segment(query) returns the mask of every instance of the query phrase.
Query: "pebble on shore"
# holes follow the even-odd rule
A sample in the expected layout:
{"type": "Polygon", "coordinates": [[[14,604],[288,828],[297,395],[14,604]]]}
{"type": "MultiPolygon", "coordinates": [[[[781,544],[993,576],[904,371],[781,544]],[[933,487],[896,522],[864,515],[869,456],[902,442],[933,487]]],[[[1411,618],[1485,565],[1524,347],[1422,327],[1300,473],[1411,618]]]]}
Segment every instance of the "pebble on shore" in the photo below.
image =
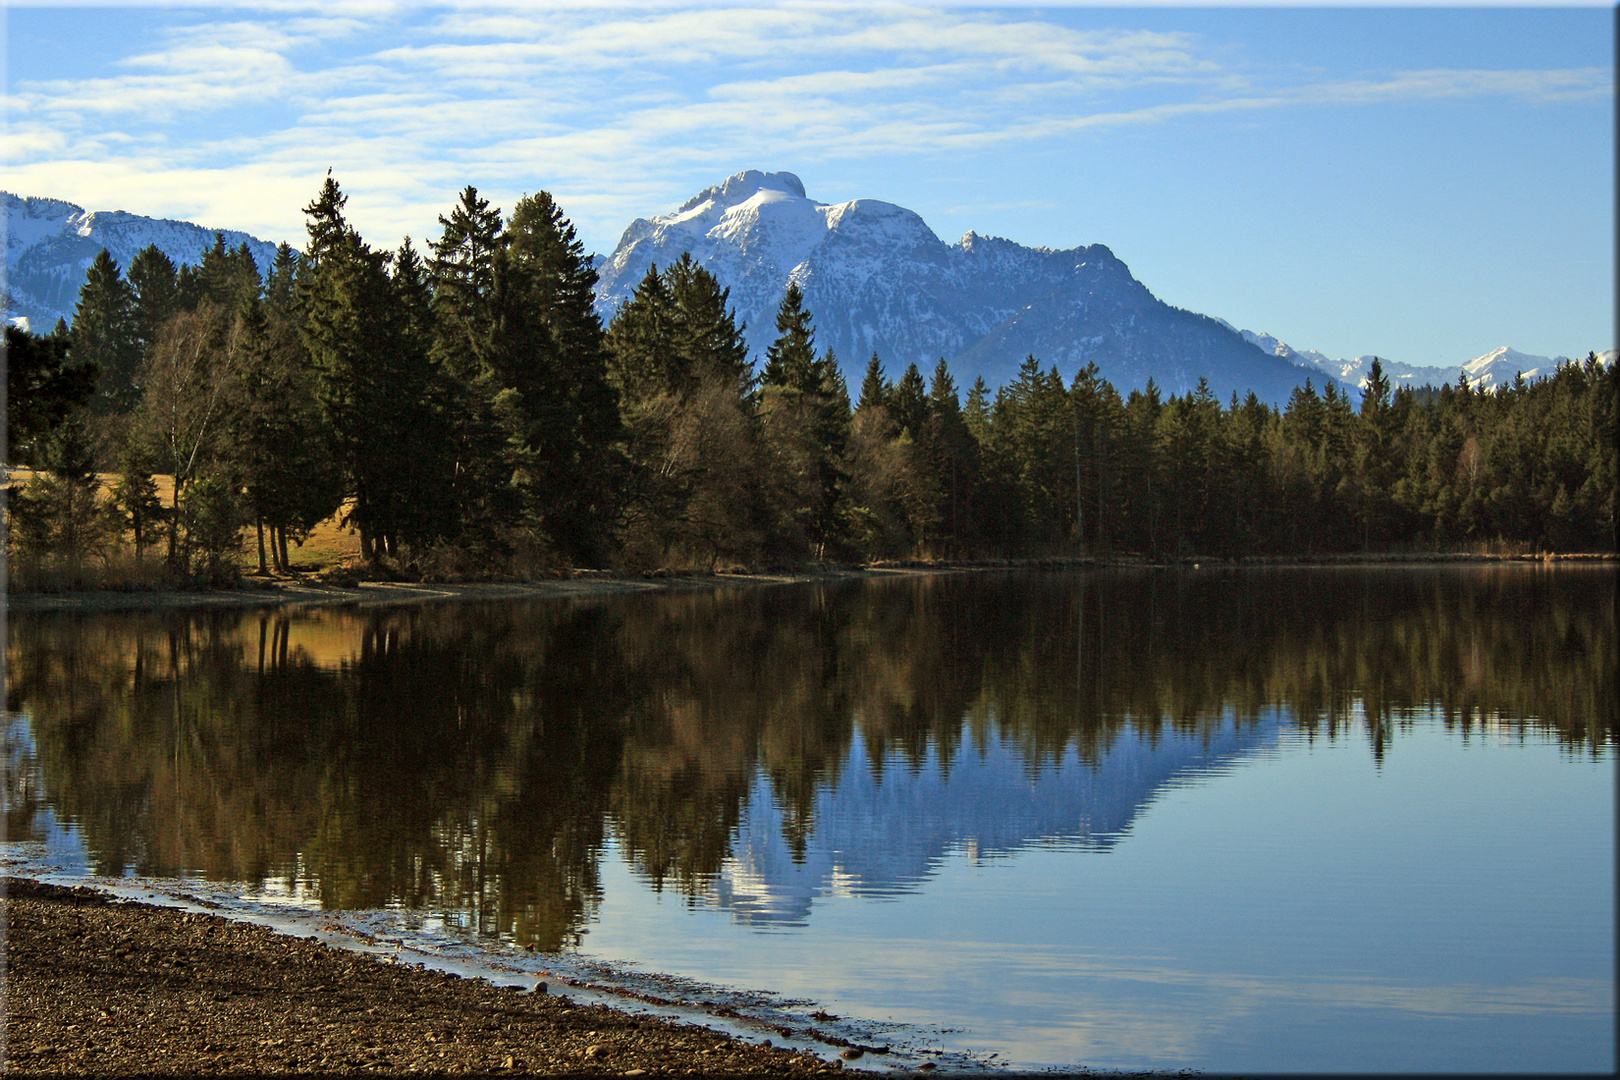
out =
{"type": "Polygon", "coordinates": [[[368,1074],[762,1074],[790,1076],[839,1071],[836,1064],[807,1053],[749,1043],[715,1031],[598,1006],[390,963],[220,917],[118,900],[95,891],[9,878],[0,883],[8,929],[5,989],[5,1069],[8,1073],[71,1074],[363,1073],[368,1074]]]}

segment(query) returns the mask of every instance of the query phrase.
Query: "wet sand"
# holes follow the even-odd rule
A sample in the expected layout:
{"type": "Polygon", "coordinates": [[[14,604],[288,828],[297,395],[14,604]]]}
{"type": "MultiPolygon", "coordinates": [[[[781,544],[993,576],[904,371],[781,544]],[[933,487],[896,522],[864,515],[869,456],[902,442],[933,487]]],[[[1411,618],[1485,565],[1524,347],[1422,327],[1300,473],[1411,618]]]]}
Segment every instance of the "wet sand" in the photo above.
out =
{"type": "Polygon", "coordinates": [[[393,963],[219,917],[118,900],[95,890],[8,879],[0,882],[6,919],[5,1070],[8,1074],[349,1074],[806,1075],[841,1071],[844,1062],[744,1041],[710,1029],[568,1000],[565,986],[538,993],[393,963]]]}

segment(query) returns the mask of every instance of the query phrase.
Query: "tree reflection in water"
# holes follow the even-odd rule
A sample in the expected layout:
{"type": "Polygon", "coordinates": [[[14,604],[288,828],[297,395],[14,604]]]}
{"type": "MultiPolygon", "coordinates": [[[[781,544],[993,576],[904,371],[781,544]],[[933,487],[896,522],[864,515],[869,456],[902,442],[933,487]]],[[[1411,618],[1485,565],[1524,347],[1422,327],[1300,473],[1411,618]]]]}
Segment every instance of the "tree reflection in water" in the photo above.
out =
{"type": "Polygon", "coordinates": [[[456,913],[479,931],[548,950],[576,943],[600,894],[598,867],[610,828],[641,873],[696,900],[713,882],[727,858],[756,776],[767,776],[788,850],[800,860],[815,829],[816,796],[849,769],[914,768],[996,742],[1015,748],[1031,770],[1069,754],[1097,763],[1126,729],[1150,741],[1166,730],[1196,735],[1280,709],[1313,738],[1365,737],[1377,759],[1398,751],[1402,727],[1436,711],[1461,736],[1483,727],[1553,731],[1572,753],[1595,753],[1616,741],[1614,572],[1592,569],[1489,568],[975,574],[577,600],[284,611],[15,616],[10,625],[8,707],[30,718],[34,759],[11,771],[10,837],[26,836],[41,806],[83,828],[96,872],[286,883],[335,908],[391,906],[456,913]]]}

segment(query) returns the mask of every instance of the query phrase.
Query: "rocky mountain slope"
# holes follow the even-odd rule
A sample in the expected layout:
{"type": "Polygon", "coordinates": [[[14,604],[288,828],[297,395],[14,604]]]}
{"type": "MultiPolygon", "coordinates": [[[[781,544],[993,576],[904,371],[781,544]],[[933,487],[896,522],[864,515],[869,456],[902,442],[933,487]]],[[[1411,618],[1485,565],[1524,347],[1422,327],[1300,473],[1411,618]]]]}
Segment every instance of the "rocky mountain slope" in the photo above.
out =
{"type": "Polygon", "coordinates": [[[893,377],[914,361],[927,371],[943,356],[964,388],[980,375],[993,387],[1011,381],[1028,354],[1069,376],[1090,361],[1124,393],[1153,379],[1166,393],[1190,391],[1205,376],[1220,399],[1254,390],[1265,400],[1279,403],[1312,372],[1260,349],[1217,320],[1168,306],[1155,298],[1103,244],[1060,250],[1030,247],[970,232],[954,245],[944,244],[916,213],[894,204],[864,198],[834,205],[814,201],[794,174],[746,171],[704,190],[672,213],[634,221],[600,269],[598,304],[605,317],[630,296],[651,265],[664,265],[688,251],[726,286],[757,358],[775,335],[774,316],[787,282],[797,281],[816,320],[818,345],[834,348],[854,386],[875,351],[893,377]]]}

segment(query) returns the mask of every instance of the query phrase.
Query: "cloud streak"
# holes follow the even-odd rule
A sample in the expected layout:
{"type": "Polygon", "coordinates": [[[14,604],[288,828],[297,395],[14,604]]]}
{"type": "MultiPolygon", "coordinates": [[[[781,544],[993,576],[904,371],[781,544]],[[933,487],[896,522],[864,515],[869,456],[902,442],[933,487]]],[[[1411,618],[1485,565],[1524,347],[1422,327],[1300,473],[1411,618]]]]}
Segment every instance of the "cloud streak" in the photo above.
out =
{"type": "MultiPolygon", "coordinates": [[[[870,154],[951,155],[1240,112],[1363,107],[1407,101],[1497,97],[1546,106],[1612,97],[1612,73],[1603,69],[1398,71],[1355,78],[1241,67],[1193,34],[1138,30],[1081,31],[1011,12],[794,4],[639,11],[544,7],[420,9],[349,3],[324,14],[296,4],[251,19],[237,8],[175,27],[93,72],[9,85],[6,160],[12,184],[93,204],[154,191],[212,191],[198,212],[296,239],[300,199],[274,210],[265,201],[336,166],[347,188],[365,192],[350,208],[387,238],[431,222],[450,194],[467,181],[512,195],[542,183],[605,223],[657,208],[643,202],[674,166],[723,172],[735,165],[847,160],[870,154]]],[[[174,194],[139,209],[180,214],[174,194]]]]}

